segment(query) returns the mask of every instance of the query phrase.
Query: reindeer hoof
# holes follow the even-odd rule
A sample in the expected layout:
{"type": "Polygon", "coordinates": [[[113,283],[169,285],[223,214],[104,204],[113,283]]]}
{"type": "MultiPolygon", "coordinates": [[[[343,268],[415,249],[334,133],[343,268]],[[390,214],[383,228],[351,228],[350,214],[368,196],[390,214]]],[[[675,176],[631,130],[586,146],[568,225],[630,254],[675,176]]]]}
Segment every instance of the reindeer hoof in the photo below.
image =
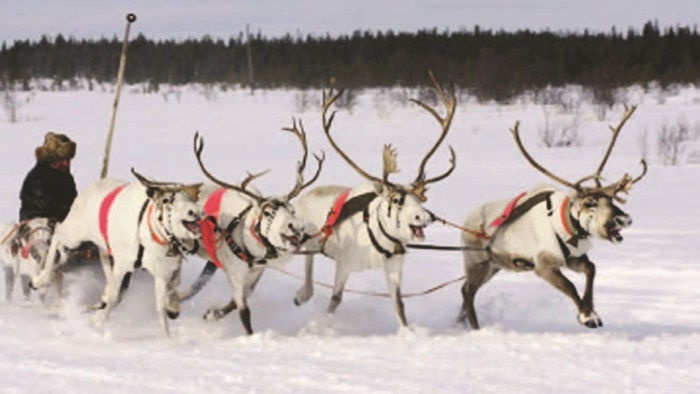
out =
{"type": "Polygon", "coordinates": [[[580,313],[578,317],[578,321],[582,324],[589,328],[598,328],[603,326],[602,320],[599,317],[596,312],[592,312],[587,315],[580,313]]]}
{"type": "Polygon", "coordinates": [[[225,315],[221,310],[212,308],[212,309],[207,310],[203,316],[203,319],[207,321],[217,321],[219,320],[225,315]]]}
{"type": "Polygon", "coordinates": [[[172,320],[174,320],[178,318],[180,313],[181,312],[177,311],[166,310],[166,315],[172,320]]]}
{"type": "Polygon", "coordinates": [[[310,299],[314,292],[306,290],[305,288],[300,288],[297,292],[294,298],[294,303],[297,307],[305,303],[310,299]]]}

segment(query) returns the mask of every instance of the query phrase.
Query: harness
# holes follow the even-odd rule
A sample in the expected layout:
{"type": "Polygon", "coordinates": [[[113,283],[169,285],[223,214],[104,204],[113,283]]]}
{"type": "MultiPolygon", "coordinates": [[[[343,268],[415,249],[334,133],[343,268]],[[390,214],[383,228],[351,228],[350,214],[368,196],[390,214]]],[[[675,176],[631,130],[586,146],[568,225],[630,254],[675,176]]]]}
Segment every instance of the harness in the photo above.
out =
{"type": "Polygon", "coordinates": [[[388,234],[381,223],[381,221],[377,219],[378,226],[383,235],[393,243],[394,247],[393,251],[387,250],[380,245],[377,240],[374,234],[369,226],[369,217],[368,206],[363,211],[363,220],[366,224],[367,231],[369,236],[370,240],[377,251],[384,255],[387,259],[397,255],[405,254],[406,250],[401,242],[395,238],[388,234]]]}
{"type": "MultiPolygon", "coordinates": [[[[544,201],[546,204],[547,215],[551,217],[554,213],[554,207],[551,198],[553,191],[543,191],[527,199],[518,206],[518,202],[527,194],[523,192],[506,205],[502,214],[491,222],[490,227],[495,228],[497,232],[501,226],[513,222],[526,213],[535,206],[544,201]]],[[[570,237],[565,242],[555,230],[556,238],[563,255],[567,258],[571,255],[571,251],[567,245],[568,244],[574,247],[578,247],[578,240],[587,238],[588,234],[580,225],[578,221],[572,216],[569,207],[569,198],[567,195],[563,200],[559,210],[559,217],[561,225],[565,233],[570,237]]],[[[519,267],[523,264],[523,259],[514,259],[514,264],[519,267]]]]}
{"type": "Polygon", "coordinates": [[[109,212],[113,203],[117,196],[128,184],[124,184],[117,187],[111,191],[105,196],[100,205],[98,217],[99,230],[105,242],[108,255],[112,255],[112,250],[109,242],[108,229],[109,212]]]}
{"type": "Polygon", "coordinates": [[[260,228],[260,220],[257,224],[253,223],[249,229],[254,238],[264,245],[266,248],[266,255],[262,258],[258,258],[253,255],[243,246],[237,244],[233,238],[233,230],[240,224],[247,213],[252,209],[252,205],[249,205],[235,217],[225,230],[225,235],[224,239],[232,253],[240,259],[248,264],[251,269],[255,264],[262,265],[267,264],[267,260],[277,258],[278,254],[273,245],[265,238],[259,234],[260,228]]]}
{"type": "Polygon", "coordinates": [[[362,212],[363,216],[363,221],[366,225],[368,235],[373,247],[388,259],[397,254],[405,254],[406,250],[401,242],[386,231],[381,222],[377,220],[378,225],[382,234],[394,244],[394,248],[391,252],[379,244],[376,236],[369,226],[369,220],[370,216],[369,209],[369,205],[378,195],[374,192],[369,192],[359,195],[353,197],[348,200],[348,196],[352,190],[348,189],[337,198],[328,214],[326,221],[321,230],[322,237],[320,241],[322,245],[322,253],[325,242],[333,233],[336,226],[357,213],[362,212]]]}
{"type": "MultiPolygon", "coordinates": [[[[578,247],[578,241],[587,238],[589,235],[580,225],[579,221],[572,217],[569,207],[569,198],[568,196],[563,199],[560,209],[560,220],[563,230],[569,237],[569,239],[565,241],[556,233],[558,243],[563,254],[567,258],[572,254],[567,244],[573,246],[574,248],[578,247]]],[[[548,207],[548,215],[551,216],[552,212],[549,208],[551,205],[551,201],[548,207]]]]}
{"type": "Polygon", "coordinates": [[[257,264],[261,265],[266,264],[268,259],[273,259],[279,257],[276,248],[264,237],[260,233],[260,221],[251,225],[250,230],[252,236],[266,248],[266,255],[262,258],[258,258],[254,256],[244,247],[235,242],[233,236],[233,232],[252,208],[252,204],[248,206],[232,219],[225,229],[218,226],[222,198],[227,189],[221,188],[213,192],[204,204],[205,217],[199,223],[202,230],[202,243],[211,260],[218,268],[222,268],[222,264],[217,252],[217,243],[219,239],[216,234],[223,234],[224,241],[234,255],[248,264],[250,268],[257,264]]]}

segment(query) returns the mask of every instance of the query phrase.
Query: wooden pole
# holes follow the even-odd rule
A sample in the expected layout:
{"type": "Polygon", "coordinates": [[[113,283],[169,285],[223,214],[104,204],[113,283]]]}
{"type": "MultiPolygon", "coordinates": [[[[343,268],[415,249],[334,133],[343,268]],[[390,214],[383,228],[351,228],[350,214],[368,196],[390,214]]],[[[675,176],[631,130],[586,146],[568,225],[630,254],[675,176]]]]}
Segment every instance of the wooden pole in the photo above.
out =
{"type": "Polygon", "coordinates": [[[105,147],[103,162],[100,178],[106,178],[108,170],[108,165],[113,134],[116,116],[120,95],[126,61],[128,42],[131,24],[136,21],[136,15],[130,12],[126,17],[127,21],[120,59],[117,78],[117,82],[115,94],[105,147]]]}

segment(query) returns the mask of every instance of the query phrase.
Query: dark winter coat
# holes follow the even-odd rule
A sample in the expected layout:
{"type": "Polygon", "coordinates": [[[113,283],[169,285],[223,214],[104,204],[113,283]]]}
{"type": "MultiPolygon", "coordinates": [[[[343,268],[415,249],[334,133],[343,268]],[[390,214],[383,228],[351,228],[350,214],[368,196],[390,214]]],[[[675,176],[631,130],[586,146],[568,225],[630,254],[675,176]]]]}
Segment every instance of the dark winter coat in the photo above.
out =
{"type": "Polygon", "coordinates": [[[20,215],[20,220],[24,220],[39,217],[45,217],[54,219],[60,222],[64,220],[77,194],[76,184],[73,177],[70,173],[54,169],[47,162],[38,162],[35,166],[27,175],[23,183],[20,195],[21,202],[20,215]]]}

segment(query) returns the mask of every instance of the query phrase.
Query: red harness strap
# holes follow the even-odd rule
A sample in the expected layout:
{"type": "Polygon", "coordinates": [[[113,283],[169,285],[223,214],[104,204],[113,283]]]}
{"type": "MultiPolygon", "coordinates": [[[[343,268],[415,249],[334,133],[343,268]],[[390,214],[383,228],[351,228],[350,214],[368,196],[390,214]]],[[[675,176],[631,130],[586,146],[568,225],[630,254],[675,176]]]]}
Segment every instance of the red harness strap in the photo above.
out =
{"type": "Polygon", "coordinates": [[[574,234],[572,230],[571,230],[567,220],[567,205],[569,201],[569,197],[568,196],[563,199],[562,205],[560,209],[560,217],[563,228],[566,233],[572,238],[574,234]]]}
{"type": "Polygon", "coordinates": [[[222,264],[218,258],[216,251],[217,247],[216,246],[217,241],[216,236],[216,226],[218,222],[222,198],[226,190],[225,188],[220,188],[213,192],[205,202],[204,207],[205,216],[199,223],[202,233],[202,243],[212,261],[218,268],[222,268],[222,264]]]}
{"type": "Polygon", "coordinates": [[[328,214],[326,221],[324,225],[321,230],[322,235],[323,233],[322,242],[324,241],[333,234],[333,228],[338,219],[344,205],[349,195],[351,190],[348,189],[337,198],[328,214]]]}
{"type": "Polygon", "coordinates": [[[111,247],[109,243],[108,230],[108,218],[109,212],[113,203],[117,196],[128,184],[123,184],[125,185],[118,186],[105,196],[100,205],[98,221],[99,221],[99,229],[102,236],[105,242],[107,249],[108,255],[112,253],[111,247]]]}
{"type": "Polygon", "coordinates": [[[507,205],[501,215],[491,222],[490,227],[496,228],[502,225],[510,216],[520,200],[523,197],[528,193],[522,192],[507,205]]]}
{"type": "Polygon", "coordinates": [[[152,240],[158,244],[162,246],[164,246],[168,244],[168,242],[160,238],[154,230],[152,226],[151,216],[152,216],[153,209],[154,205],[151,203],[148,207],[146,219],[148,228],[151,235],[152,240]]]}

